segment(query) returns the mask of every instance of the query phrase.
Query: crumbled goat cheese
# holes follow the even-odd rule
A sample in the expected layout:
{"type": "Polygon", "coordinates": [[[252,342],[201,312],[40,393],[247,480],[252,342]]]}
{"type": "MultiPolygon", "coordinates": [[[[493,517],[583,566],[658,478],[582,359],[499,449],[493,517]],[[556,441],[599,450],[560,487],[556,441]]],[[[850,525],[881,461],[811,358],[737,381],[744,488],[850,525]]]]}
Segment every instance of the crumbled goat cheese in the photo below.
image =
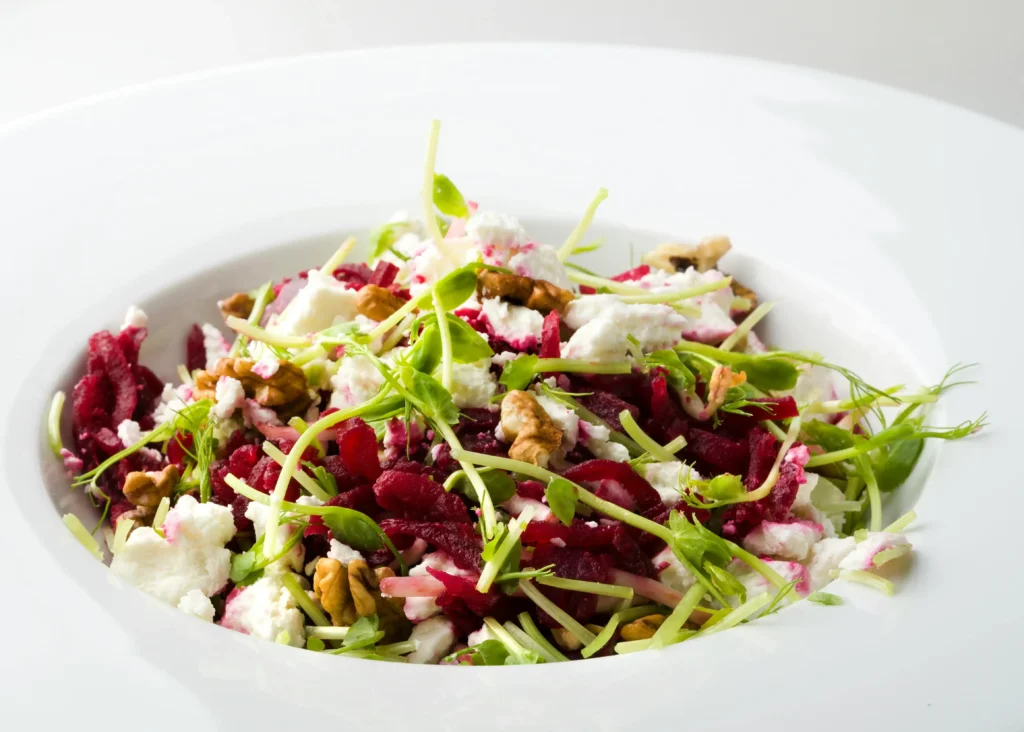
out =
{"type": "Polygon", "coordinates": [[[527,507],[533,507],[532,521],[546,522],[551,515],[550,508],[545,504],[533,499],[514,494],[512,497],[500,505],[504,509],[511,515],[518,517],[527,507]]]}
{"type": "Polygon", "coordinates": [[[117,428],[117,435],[125,448],[130,447],[138,442],[143,438],[143,434],[139,424],[135,420],[126,419],[119,424],[117,428]]]}
{"type": "Polygon", "coordinates": [[[330,403],[331,408],[344,409],[359,405],[375,397],[380,390],[384,382],[383,377],[370,359],[365,356],[346,356],[341,359],[337,373],[330,380],[333,390],[330,403]]]}
{"type": "Polygon", "coordinates": [[[816,591],[828,584],[832,578],[831,573],[839,568],[840,563],[857,547],[854,537],[834,538],[824,538],[812,547],[810,558],[807,565],[810,580],[811,590],[816,591]]]}
{"type": "Polygon", "coordinates": [[[215,404],[211,409],[211,413],[219,420],[229,420],[235,411],[243,406],[245,402],[245,392],[242,383],[233,377],[220,376],[216,384],[215,391],[215,404]]]}
{"type": "Polygon", "coordinates": [[[522,306],[514,305],[496,298],[485,298],[482,303],[482,316],[490,326],[496,336],[507,342],[514,348],[525,350],[534,346],[542,337],[543,316],[535,310],[522,306]]]}
{"type": "Polygon", "coordinates": [[[176,606],[187,593],[197,589],[208,597],[217,594],[227,583],[230,571],[231,552],[223,546],[235,535],[234,519],[230,508],[211,503],[200,503],[188,495],[182,495],[169,513],[163,526],[166,540],[150,527],[142,526],[135,529],[113,559],[110,568],[113,574],[163,601],[176,606]]]}
{"type": "Polygon", "coordinates": [[[327,557],[338,561],[343,565],[348,565],[350,562],[363,559],[362,554],[358,551],[347,545],[340,542],[335,539],[331,539],[330,546],[327,557]]]}
{"type": "Polygon", "coordinates": [[[517,274],[537,280],[544,280],[564,289],[572,290],[573,286],[565,267],[559,259],[555,249],[547,245],[535,244],[510,257],[507,267],[517,274]]]}
{"type": "Polygon", "coordinates": [[[452,363],[452,385],[451,392],[455,405],[460,408],[485,408],[490,406],[490,398],[494,396],[497,390],[497,382],[490,370],[490,359],[484,359],[476,363],[465,364],[457,363],[452,363]]]}
{"type": "Polygon", "coordinates": [[[351,321],[357,313],[356,302],[358,296],[356,291],[348,288],[332,276],[314,269],[309,271],[307,283],[268,327],[269,331],[276,334],[300,336],[326,329],[334,324],[351,321]]]}
{"type": "Polygon", "coordinates": [[[134,305],[130,305],[126,312],[123,323],[120,330],[123,331],[130,327],[141,328],[147,327],[148,321],[148,315],[141,309],[134,305]]]}
{"type": "Polygon", "coordinates": [[[518,358],[521,354],[509,351],[504,351],[491,357],[491,363],[496,366],[503,368],[510,362],[518,358]]]}
{"type": "Polygon", "coordinates": [[[486,624],[480,627],[480,629],[469,634],[467,638],[467,645],[471,646],[475,646],[489,640],[499,640],[486,624]]]}
{"type": "Polygon", "coordinates": [[[623,445],[611,441],[609,428],[599,425],[592,424],[581,420],[579,424],[580,432],[580,441],[596,458],[611,460],[618,462],[625,462],[630,459],[628,449],[623,445]]]}
{"type": "Polygon", "coordinates": [[[586,295],[573,300],[566,308],[564,323],[576,331],[563,349],[563,357],[600,361],[624,360],[626,352],[627,335],[633,335],[644,352],[670,348],[682,340],[682,333],[687,324],[687,319],[665,304],[626,304],[614,295],[586,295]]]}
{"type": "Polygon", "coordinates": [[[828,480],[814,473],[805,473],[806,481],[799,485],[798,492],[791,509],[792,516],[821,524],[823,528],[823,536],[832,537],[836,535],[837,528],[842,528],[845,518],[841,510],[828,510],[829,506],[844,501],[845,497],[841,490],[828,480]]]}
{"type": "Polygon", "coordinates": [[[270,379],[276,374],[280,367],[280,362],[273,352],[269,350],[265,350],[254,364],[252,368],[252,372],[264,380],[270,379]]]}
{"type": "Polygon", "coordinates": [[[678,559],[670,548],[666,547],[652,558],[652,563],[658,574],[659,579],[662,583],[679,592],[684,593],[696,582],[696,578],[682,562],[678,559]]]}
{"type": "Polygon", "coordinates": [[[409,639],[417,643],[417,650],[405,656],[409,663],[419,664],[436,663],[445,656],[454,644],[456,637],[454,627],[450,621],[442,617],[433,617],[418,624],[414,627],[409,639]]]}
{"type": "MultiPolygon", "coordinates": [[[[797,562],[770,560],[766,560],[765,564],[776,572],[787,582],[796,582],[792,592],[783,600],[783,604],[790,604],[798,599],[797,594],[804,597],[811,592],[811,585],[810,576],[806,567],[797,562]]],[[[745,586],[747,600],[769,591],[775,592],[777,588],[761,575],[739,560],[735,560],[727,569],[745,586]]]]}
{"type": "Polygon", "coordinates": [[[305,640],[304,616],[297,606],[294,598],[277,575],[266,575],[252,585],[238,589],[229,596],[220,625],[226,628],[266,640],[275,641],[285,632],[290,646],[303,647],[305,640]]]}
{"type": "Polygon", "coordinates": [[[470,217],[466,225],[466,235],[478,243],[485,263],[505,267],[508,263],[513,251],[522,247],[529,242],[525,231],[515,216],[493,211],[480,211],[470,217]]]}
{"type": "Polygon", "coordinates": [[[165,384],[160,403],[156,407],[154,411],[154,423],[158,425],[173,421],[177,416],[193,399],[193,391],[191,385],[185,384],[174,387],[170,384],[165,384]]]}
{"type": "Polygon", "coordinates": [[[416,245],[406,249],[406,253],[409,258],[406,264],[410,273],[410,292],[415,295],[437,280],[454,270],[477,260],[478,250],[472,241],[467,239],[453,240],[443,240],[439,246],[430,238],[417,241],[416,245]]]}
{"type": "Polygon", "coordinates": [[[210,599],[198,590],[191,590],[181,598],[177,606],[179,610],[208,622],[212,622],[215,614],[215,609],[210,599]]]}
{"type": "Polygon", "coordinates": [[[848,554],[839,564],[839,570],[868,570],[877,568],[874,562],[875,556],[880,552],[898,547],[905,547],[909,550],[911,544],[902,534],[883,532],[871,532],[867,538],[856,545],[855,549],[848,554]]]}
{"type": "Polygon", "coordinates": [[[703,480],[698,472],[680,461],[648,463],[645,467],[645,478],[659,494],[664,504],[669,507],[673,506],[682,499],[681,489],[689,482],[703,480]]]}
{"type": "Polygon", "coordinates": [[[822,525],[807,521],[783,522],[763,521],[742,540],[744,548],[757,555],[768,555],[784,559],[802,561],[808,556],[814,544],[822,538],[822,525]]]}
{"type": "Polygon", "coordinates": [[[225,338],[219,329],[209,323],[205,323],[201,327],[204,339],[203,341],[205,353],[206,363],[205,367],[207,371],[213,370],[218,360],[229,356],[230,345],[225,338]]]}

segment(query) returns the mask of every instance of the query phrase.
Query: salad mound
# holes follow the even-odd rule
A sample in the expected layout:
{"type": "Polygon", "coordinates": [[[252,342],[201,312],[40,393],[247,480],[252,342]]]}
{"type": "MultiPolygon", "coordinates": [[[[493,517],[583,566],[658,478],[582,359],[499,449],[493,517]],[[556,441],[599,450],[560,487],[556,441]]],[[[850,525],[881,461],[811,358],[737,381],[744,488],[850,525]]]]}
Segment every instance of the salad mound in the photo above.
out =
{"type": "Polygon", "coordinates": [[[734,627],[804,599],[830,606],[842,600],[822,588],[837,577],[893,592],[883,566],[912,550],[904,533],[914,513],[884,526],[883,499],[908,479],[927,439],[959,439],[981,428],[985,417],[947,429],[928,425],[926,411],[955,381],[959,366],[929,389],[878,388],[818,354],[768,347],[754,329],[773,307],[718,268],[731,243],[724,237],[661,245],[628,270],[608,277],[581,268],[573,258],[598,246],[583,239],[605,191],[599,192],[577,227],[558,249],[532,240],[514,216],[481,208],[434,168],[439,125],[434,122],[428,149],[421,220],[402,213],[371,233],[368,261],[348,262],[355,240],[349,239],[322,265],[219,301],[224,324],[195,324],[187,334],[177,384],[165,383],[142,363],[148,318],[132,305],[119,332],[98,331],[88,340],[88,367],[71,396],[72,447],[60,443],[64,394],[56,394],[48,419],[51,446],[72,479],[103,512],[92,532],[71,513],[63,518],[77,538],[124,580],[193,616],[259,638],[320,652],[393,662],[489,665],[547,663],[662,648],[734,627]]]}

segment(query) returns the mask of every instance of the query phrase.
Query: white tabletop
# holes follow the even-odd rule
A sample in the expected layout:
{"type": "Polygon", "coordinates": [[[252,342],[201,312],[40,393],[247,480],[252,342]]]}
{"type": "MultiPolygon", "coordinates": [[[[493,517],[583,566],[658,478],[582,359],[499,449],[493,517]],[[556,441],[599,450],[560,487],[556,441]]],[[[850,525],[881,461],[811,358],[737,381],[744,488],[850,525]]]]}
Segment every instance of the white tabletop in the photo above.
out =
{"type": "Polygon", "coordinates": [[[842,73],[933,96],[1024,127],[1024,45],[1018,41],[1024,22],[1024,3],[1019,0],[773,0],[767,3],[754,0],[558,0],[434,0],[427,2],[340,0],[178,0],[172,3],[147,0],[3,0],[0,11],[0,123],[84,96],[172,75],[290,55],[403,44],[491,40],[577,41],[652,45],[743,55],[842,73]]]}

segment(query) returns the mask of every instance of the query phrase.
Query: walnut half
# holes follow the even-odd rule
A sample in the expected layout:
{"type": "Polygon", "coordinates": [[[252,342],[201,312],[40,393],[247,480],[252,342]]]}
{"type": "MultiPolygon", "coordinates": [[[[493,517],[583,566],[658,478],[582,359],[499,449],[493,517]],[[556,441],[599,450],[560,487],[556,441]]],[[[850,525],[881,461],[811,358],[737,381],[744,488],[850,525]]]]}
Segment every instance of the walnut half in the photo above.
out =
{"type": "Polygon", "coordinates": [[[642,261],[650,266],[662,269],[670,272],[683,271],[691,266],[702,272],[706,271],[715,267],[720,259],[731,249],[731,243],[728,237],[720,235],[706,237],[696,244],[666,243],[660,244],[653,250],[644,255],[642,261]]]}
{"type": "Polygon", "coordinates": [[[664,622],[667,616],[658,614],[653,614],[638,619],[623,626],[620,631],[622,640],[627,641],[642,640],[652,638],[660,627],[664,622]]]}
{"type": "Polygon", "coordinates": [[[195,394],[197,398],[215,398],[216,383],[220,377],[228,377],[237,379],[242,383],[247,397],[252,398],[262,406],[275,408],[283,419],[304,412],[311,402],[307,389],[306,377],[301,368],[286,360],[281,360],[275,373],[268,378],[264,378],[253,372],[255,360],[242,358],[220,358],[212,370],[195,372],[195,394]]]}
{"type": "Polygon", "coordinates": [[[383,321],[393,314],[406,304],[404,300],[385,288],[372,284],[367,284],[358,291],[356,303],[358,313],[374,321],[383,321]]]}
{"type": "Polygon", "coordinates": [[[573,293],[544,280],[535,280],[525,276],[510,273],[481,270],[478,274],[478,291],[482,298],[499,298],[515,304],[522,305],[546,314],[554,310],[562,311],[575,297],[573,293]]]}
{"type": "Polygon", "coordinates": [[[555,426],[550,417],[532,394],[519,390],[514,390],[507,393],[501,402],[501,427],[506,440],[512,442],[508,453],[511,458],[543,467],[547,467],[551,454],[558,450],[562,439],[562,430],[555,426]]]}
{"type": "Polygon", "coordinates": [[[170,496],[179,479],[179,471],[175,465],[171,464],[159,471],[131,472],[127,475],[122,489],[127,500],[138,507],[155,509],[163,498],[170,496]]]}
{"type": "Polygon", "coordinates": [[[218,302],[218,306],[222,315],[225,319],[231,316],[247,319],[250,315],[255,305],[255,301],[249,294],[242,292],[238,292],[225,299],[218,302]]]}
{"type": "Polygon", "coordinates": [[[385,632],[384,641],[393,642],[407,638],[412,626],[403,613],[403,600],[396,598],[382,598],[379,589],[380,580],[386,577],[393,577],[395,572],[384,566],[372,571],[363,559],[354,560],[345,565],[333,558],[323,557],[316,564],[313,583],[315,597],[329,616],[334,626],[350,626],[360,618],[377,614],[379,621],[379,628],[385,632]]]}

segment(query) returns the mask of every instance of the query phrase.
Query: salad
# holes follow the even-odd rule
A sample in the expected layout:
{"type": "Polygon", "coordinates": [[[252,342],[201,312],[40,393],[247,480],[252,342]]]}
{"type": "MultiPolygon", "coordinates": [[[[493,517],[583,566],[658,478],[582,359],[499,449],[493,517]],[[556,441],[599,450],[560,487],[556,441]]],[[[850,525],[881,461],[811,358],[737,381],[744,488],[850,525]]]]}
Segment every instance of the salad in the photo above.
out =
{"type": "Polygon", "coordinates": [[[908,479],[927,439],[959,439],[980,429],[985,417],[947,429],[927,423],[927,408],[957,382],[958,366],[931,388],[876,387],[819,354],[769,347],[754,330],[773,307],[717,267],[731,245],[725,236],[658,246],[629,270],[605,277],[573,262],[601,244],[583,242],[604,189],[560,247],[535,242],[513,216],[480,208],[434,167],[440,125],[433,123],[425,168],[421,219],[402,213],[372,232],[367,262],[348,261],[356,241],[350,238],[323,264],[221,299],[222,324],[195,324],[188,333],[176,384],[166,383],[143,364],[148,317],[132,305],[119,332],[98,331],[88,340],[88,367],[71,394],[71,446],[61,444],[65,394],[55,394],[48,420],[51,447],[77,489],[86,491],[103,515],[91,532],[71,513],[63,519],[77,538],[123,580],[196,618],[267,640],[319,652],[392,662],[491,665],[550,663],[663,648],[729,629],[804,599],[830,606],[843,600],[823,589],[836,576],[893,593],[886,565],[909,553],[912,512],[885,526],[882,499],[908,479]]]}

